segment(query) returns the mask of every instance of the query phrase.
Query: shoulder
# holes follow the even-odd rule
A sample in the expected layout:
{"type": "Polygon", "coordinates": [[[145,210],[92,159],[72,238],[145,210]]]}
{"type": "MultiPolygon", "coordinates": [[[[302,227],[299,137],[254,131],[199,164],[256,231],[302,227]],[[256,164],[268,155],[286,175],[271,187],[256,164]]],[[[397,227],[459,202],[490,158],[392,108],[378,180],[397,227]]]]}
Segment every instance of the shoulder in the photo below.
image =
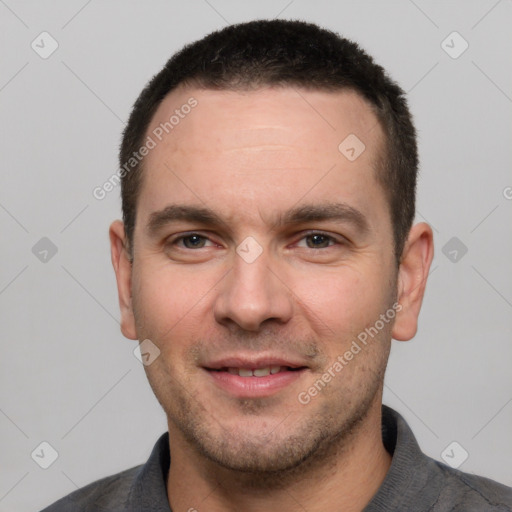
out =
{"type": "Polygon", "coordinates": [[[383,441],[386,448],[392,456],[391,466],[381,487],[364,512],[398,511],[447,512],[480,512],[484,511],[505,512],[512,512],[512,488],[483,477],[460,471],[430,457],[422,452],[409,426],[403,417],[391,408],[384,406],[382,427],[383,441]]]}
{"type": "MultiPolygon", "coordinates": [[[[487,478],[463,472],[449,467],[437,461],[434,461],[444,480],[437,502],[440,505],[452,504],[453,508],[449,509],[454,511],[475,512],[484,510],[489,511],[499,511],[508,512],[512,511],[512,488],[501,484],[487,478]]],[[[439,510],[446,510],[441,506],[439,510]]],[[[435,506],[433,510],[438,510],[435,506]]]]}
{"type": "Polygon", "coordinates": [[[82,488],[81,488],[62,498],[40,512],[78,512],[101,511],[106,510],[114,512],[124,510],[132,487],[136,477],[143,467],[143,464],[95,481],[82,488]]]}
{"type": "Polygon", "coordinates": [[[121,512],[145,510],[169,510],[166,488],[166,481],[170,460],[170,455],[168,439],[168,431],[160,436],[153,448],[149,458],[145,463],[107,477],[98,480],[68,495],[46,508],[41,512],[121,512]]]}

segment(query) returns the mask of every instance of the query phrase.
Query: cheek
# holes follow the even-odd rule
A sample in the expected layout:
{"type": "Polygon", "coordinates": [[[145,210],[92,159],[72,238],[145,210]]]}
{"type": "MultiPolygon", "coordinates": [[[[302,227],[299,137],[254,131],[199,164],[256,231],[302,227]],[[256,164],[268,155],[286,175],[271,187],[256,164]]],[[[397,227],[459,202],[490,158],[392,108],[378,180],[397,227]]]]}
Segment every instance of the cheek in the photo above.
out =
{"type": "Polygon", "coordinates": [[[307,278],[303,276],[297,278],[296,285],[292,288],[298,299],[298,304],[302,309],[302,313],[310,319],[311,324],[315,326],[319,333],[339,339],[339,336],[353,336],[365,328],[368,324],[373,323],[388,306],[387,301],[387,290],[384,283],[378,280],[378,275],[374,275],[369,272],[362,272],[346,267],[334,269],[330,272],[314,275],[307,278]]]}
{"type": "Polygon", "coordinates": [[[190,283],[178,272],[172,272],[164,268],[155,268],[144,262],[140,271],[134,273],[134,306],[136,319],[143,329],[150,335],[160,338],[169,336],[173,330],[193,312],[194,306],[198,301],[200,295],[194,282],[190,283]]]}
{"type": "Polygon", "coordinates": [[[207,326],[208,316],[212,314],[215,286],[219,280],[219,276],[213,272],[200,272],[196,269],[172,268],[164,263],[163,265],[146,261],[141,264],[138,272],[134,272],[134,311],[139,333],[139,337],[144,336],[157,342],[162,352],[172,352],[174,356],[180,351],[186,352],[189,340],[194,340],[201,336],[207,326]]]}

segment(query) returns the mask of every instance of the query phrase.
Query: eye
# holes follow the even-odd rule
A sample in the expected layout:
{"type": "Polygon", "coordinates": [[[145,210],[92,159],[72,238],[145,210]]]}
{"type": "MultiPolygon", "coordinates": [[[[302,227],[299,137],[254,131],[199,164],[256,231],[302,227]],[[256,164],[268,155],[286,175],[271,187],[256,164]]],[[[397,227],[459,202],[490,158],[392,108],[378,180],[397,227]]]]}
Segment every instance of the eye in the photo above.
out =
{"type": "Polygon", "coordinates": [[[172,242],[172,245],[176,245],[183,248],[190,249],[199,249],[205,247],[208,241],[212,246],[212,242],[206,237],[196,233],[191,233],[193,234],[184,235],[177,238],[172,242]]]}
{"type": "Polygon", "coordinates": [[[333,237],[329,235],[319,232],[318,232],[308,234],[301,239],[298,246],[303,247],[314,249],[324,249],[336,244],[341,243],[333,237]]]}

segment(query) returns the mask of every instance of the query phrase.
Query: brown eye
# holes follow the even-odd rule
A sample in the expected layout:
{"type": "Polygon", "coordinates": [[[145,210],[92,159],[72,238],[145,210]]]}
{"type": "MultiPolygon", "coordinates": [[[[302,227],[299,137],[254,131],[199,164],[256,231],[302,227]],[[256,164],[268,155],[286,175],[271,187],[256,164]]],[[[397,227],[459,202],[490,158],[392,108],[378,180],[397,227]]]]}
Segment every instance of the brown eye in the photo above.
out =
{"type": "Polygon", "coordinates": [[[312,234],[305,237],[308,248],[326,248],[330,246],[330,243],[334,240],[329,236],[321,234],[312,234]]]}
{"type": "Polygon", "coordinates": [[[207,238],[197,234],[190,235],[184,236],[175,241],[177,243],[181,242],[186,249],[193,249],[202,248],[206,245],[207,238]]]}

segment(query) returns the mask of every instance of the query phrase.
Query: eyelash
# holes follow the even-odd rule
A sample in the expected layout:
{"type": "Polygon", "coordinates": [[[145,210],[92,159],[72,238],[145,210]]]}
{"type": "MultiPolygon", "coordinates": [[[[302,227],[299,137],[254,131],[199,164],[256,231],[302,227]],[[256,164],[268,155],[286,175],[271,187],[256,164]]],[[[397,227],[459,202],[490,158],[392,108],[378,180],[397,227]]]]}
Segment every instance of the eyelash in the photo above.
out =
{"type": "MultiPolygon", "coordinates": [[[[321,231],[311,231],[304,234],[299,240],[299,242],[309,237],[317,235],[326,238],[332,245],[325,247],[316,248],[310,247],[305,247],[306,249],[310,249],[316,251],[320,249],[327,249],[336,245],[342,245],[346,244],[346,240],[343,238],[339,239],[333,236],[321,231]]],[[[179,236],[170,242],[170,245],[174,246],[178,246],[178,244],[184,240],[195,236],[205,240],[212,241],[208,237],[196,232],[190,232],[190,233],[179,236]]],[[[190,248],[184,247],[180,247],[181,249],[188,250],[197,250],[190,248]]],[[[205,247],[200,247],[197,249],[201,249],[205,247]]]]}

